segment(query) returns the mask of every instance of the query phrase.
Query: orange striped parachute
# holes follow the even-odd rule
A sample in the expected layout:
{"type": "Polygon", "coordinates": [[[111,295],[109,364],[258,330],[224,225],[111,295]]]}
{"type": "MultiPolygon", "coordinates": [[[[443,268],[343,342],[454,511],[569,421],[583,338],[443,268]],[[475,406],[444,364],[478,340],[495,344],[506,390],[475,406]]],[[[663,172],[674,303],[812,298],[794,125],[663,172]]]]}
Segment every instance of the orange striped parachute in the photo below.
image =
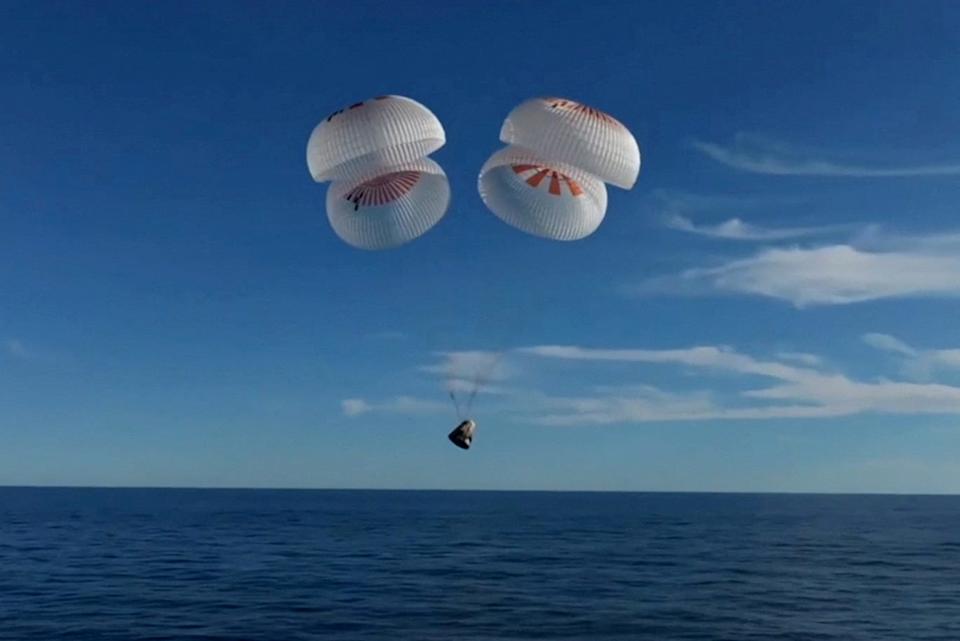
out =
{"type": "Polygon", "coordinates": [[[632,188],[640,172],[640,151],[635,138],[623,124],[608,114],[577,102],[561,98],[535,98],[523,102],[509,113],[501,128],[500,139],[509,145],[491,156],[481,170],[478,181],[480,195],[487,207],[504,222],[529,234],[555,240],[568,241],[581,239],[595,232],[605,216],[607,204],[606,182],[624,189],[632,188]]]}
{"type": "Polygon", "coordinates": [[[430,110],[410,98],[388,95],[357,103],[336,111],[314,128],[307,145],[307,164],[312,177],[317,182],[332,181],[327,193],[327,216],[336,234],[347,243],[360,249],[379,250],[402,245],[426,233],[445,215],[450,201],[449,182],[441,167],[427,156],[443,146],[446,140],[442,125],[430,110]]]}

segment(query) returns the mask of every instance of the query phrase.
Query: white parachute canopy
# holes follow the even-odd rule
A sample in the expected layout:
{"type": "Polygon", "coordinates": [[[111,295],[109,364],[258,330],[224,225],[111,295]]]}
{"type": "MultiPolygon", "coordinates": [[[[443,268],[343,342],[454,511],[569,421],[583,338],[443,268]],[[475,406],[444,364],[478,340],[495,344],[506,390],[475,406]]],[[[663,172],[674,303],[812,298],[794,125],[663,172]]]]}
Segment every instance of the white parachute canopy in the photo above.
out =
{"type": "Polygon", "coordinates": [[[501,128],[500,139],[510,146],[495,153],[482,168],[478,183],[480,194],[488,208],[503,221],[530,234],[556,240],[578,240],[590,235],[598,228],[604,217],[607,204],[605,182],[624,189],[632,188],[638,177],[641,162],[639,147],[633,135],[620,121],[599,110],[571,100],[551,97],[530,99],[515,107],[506,118],[501,128]]]}
{"type": "Polygon", "coordinates": [[[500,141],[534,150],[548,159],[569,164],[594,175],[603,181],[625,189],[633,188],[640,169],[640,151],[635,138],[623,124],[608,114],[577,102],[560,98],[537,98],[524,102],[512,110],[505,120],[500,133],[500,141]]]}
{"type": "Polygon", "coordinates": [[[388,95],[357,103],[336,111],[314,128],[307,145],[307,165],[313,179],[318,182],[333,181],[327,192],[327,215],[333,229],[342,240],[357,248],[375,250],[391,248],[408,242],[426,233],[444,216],[450,201],[449,183],[442,169],[426,156],[445,145],[445,131],[434,114],[420,103],[402,96],[388,95]]]}
{"type": "Polygon", "coordinates": [[[530,234],[554,240],[568,241],[581,239],[593,233],[603,220],[607,205],[607,193],[604,184],[596,178],[574,167],[561,163],[548,161],[529,151],[518,147],[508,146],[494,154],[483,167],[479,179],[479,192],[485,204],[495,215],[508,224],[530,234]]]}
{"type": "Polygon", "coordinates": [[[366,180],[340,181],[331,184],[327,194],[327,215],[332,227],[339,237],[347,243],[360,249],[379,250],[399,246],[424,234],[442,218],[450,203],[450,191],[448,179],[438,164],[427,158],[391,167],[389,171],[366,180]]]}
{"type": "Polygon", "coordinates": [[[390,95],[357,103],[333,113],[314,128],[307,145],[307,162],[311,175],[317,182],[368,177],[383,168],[423,158],[442,147],[446,141],[442,125],[433,113],[423,105],[409,98],[390,95]]]}

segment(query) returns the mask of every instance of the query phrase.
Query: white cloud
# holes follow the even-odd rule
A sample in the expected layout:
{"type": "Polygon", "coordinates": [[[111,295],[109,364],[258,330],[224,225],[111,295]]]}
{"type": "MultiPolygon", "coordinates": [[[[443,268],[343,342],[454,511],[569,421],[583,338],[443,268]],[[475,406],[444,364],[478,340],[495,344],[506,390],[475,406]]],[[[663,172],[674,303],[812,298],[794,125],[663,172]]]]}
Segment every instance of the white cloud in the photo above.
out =
{"type": "Polygon", "coordinates": [[[345,399],[341,401],[341,409],[343,414],[350,417],[358,416],[372,411],[372,406],[363,399],[352,398],[350,399],[345,399]]]}
{"type": "Polygon", "coordinates": [[[804,365],[811,366],[816,366],[821,364],[822,360],[819,356],[807,353],[789,352],[780,352],[776,354],[778,359],[783,360],[787,360],[797,362],[804,365]]]}
{"type": "Polygon", "coordinates": [[[541,397],[537,413],[532,422],[543,425],[559,426],[594,425],[624,422],[640,422],[682,420],[689,420],[702,415],[713,415],[717,410],[707,394],[673,394],[651,386],[643,386],[632,389],[610,390],[597,390],[602,395],[577,397],[541,397]]]}
{"type": "Polygon", "coordinates": [[[475,372],[479,370],[490,369],[498,363],[498,352],[473,350],[472,351],[462,351],[440,352],[435,354],[441,358],[441,363],[421,367],[421,371],[452,376],[464,376],[475,372]]]}
{"type": "Polygon", "coordinates": [[[599,349],[574,346],[532,346],[518,349],[519,352],[541,357],[569,360],[651,363],[672,364],[778,378],[785,380],[793,380],[804,372],[814,371],[775,362],[763,362],[738,353],[730,347],[722,346],[698,346],[689,348],[672,350],[614,349],[599,349]]]}
{"type": "Polygon", "coordinates": [[[829,233],[836,230],[840,226],[806,227],[784,228],[765,228],[746,223],[738,218],[733,218],[721,223],[713,225],[697,225],[687,217],[677,214],[670,214],[664,217],[664,224],[669,228],[702,236],[731,240],[752,241],[772,241],[813,236],[829,233]]]}
{"type": "MultiPolygon", "coordinates": [[[[900,415],[940,414],[960,415],[960,387],[949,384],[886,379],[858,380],[827,367],[817,355],[800,352],[778,352],[771,359],[757,358],[723,345],[703,345],[672,349],[613,349],[566,345],[536,345],[511,350],[514,359],[528,359],[524,371],[552,360],[595,363],[635,364],[640,375],[648,365],[679,368],[686,374],[683,390],[669,390],[647,384],[593,386],[578,394],[556,393],[541,389],[511,390],[498,407],[487,408],[487,412],[507,411],[529,423],[558,426],[597,425],[617,423],[797,419],[819,419],[869,413],[900,415]],[[710,374],[724,376],[723,393],[706,385],[710,374]],[[689,388],[689,381],[704,380],[704,386],[689,388]]],[[[369,414],[439,414],[451,411],[446,403],[400,395],[378,403],[354,397],[341,402],[343,411],[348,417],[369,414]]],[[[938,367],[960,368],[960,350],[916,350],[893,336],[872,333],[863,337],[868,344],[908,359],[910,363],[938,363],[938,367]]]]}
{"type": "Polygon", "coordinates": [[[864,342],[877,349],[896,354],[904,360],[902,368],[905,375],[912,379],[927,380],[931,378],[935,372],[945,370],[960,370],[960,349],[955,348],[945,349],[917,349],[890,335],[877,333],[869,333],[862,337],[864,342]]]}
{"type": "Polygon", "coordinates": [[[955,349],[947,349],[937,350],[933,352],[934,362],[943,366],[956,369],[960,369],[960,349],[953,348],[955,349]]]}
{"type": "Polygon", "coordinates": [[[890,335],[879,333],[867,333],[862,338],[865,343],[880,350],[902,354],[910,356],[915,356],[918,352],[902,341],[890,335]]]}
{"type": "MultiPolygon", "coordinates": [[[[444,378],[447,392],[457,395],[459,404],[469,404],[474,394],[506,396],[513,393],[504,387],[488,384],[492,381],[503,381],[515,374],[514,370],[503,362],[503,353],[488,351],[457,351],[434,353],[441,358],[438,363],[419,367],[421,371],[444,378]]],[[[342,415],[353,417],[369,414],[402,415],[423,415],[449,413],[452,408],[448,402],[405,396],[396,396],[382,401],[372,402],[362,398],[348,398],[340,401],[342,415]]]]}
{"type": "Polygon", "coordinates": [[[493,385],[480,381],[457,378],[447,379],[445,388],[448,392],[459,393],[477,393],[489,395],[504,395],[510,393],[510,390],[501,386],[493,385]]]}
{"type": "MultiPolygon", "coordinates": [[[[625,293],[643,295],[706,295],[727,294],[762,296],[787,301],[798,307],[849,304],[882,299],[905,298],[951,298],[960,296],[960,233],[949,230],[937,233],[909,234],[891,232],[878,225],[849,225],[811,226],[776,229],[750,225],[737,217],[715,225],[697,224],[681,211],[693,207],[683,195],[658,195],[666,211],[665,220],[669,227],[700,235],[746,241],[775,241],[827,233],[843,229],[856,229],[847,242],[813,245],[769,246],[750,255],[725,260],[717,264],[692,267],[675,274],[649,278],[637,285],[621,288],[625,293]]],[[[698,195],[692,202],[697,203],[707,198],[698,195]]]]}
{"type": "Polygon", "coordinates": [[[960,175],[960,163],[955,162],[901,166],[872,166],[832,160],[802,152],[785,144],[763,139],[756,136],[739,134],[732,145],[726,146],[709,142],[695,141],[691,145],[706,156],[731,168],[754,173],[785,176],[818,176],[872,178],[883,177],[906,177],[960,175]]]}
{"type": "Polygon", "coordinates": [[[877,252],[909,250],[937,255],[952,255],[960,253],[960,233],[953,231],[944,231],[924,235],[900,233],[885,228],[877,223],[866,226],[855,235],[850,244],[865,250],[877,252]]]}
{"type": "Polygon", "coordinates": [[[353,417],[371,413],[410,415],[435,414],[449,412],[450,408],[446,403],[407,396],[397,396],[380,402],[372,403],[360,398],[349,398],[341,401],[341,409],[344,416],[353,417]]]}
{"type": "Polygon", "coordinates": [[[420,367],[421,371],[441,376],[446,379],[448,391],[467,391],[480,387],[487,388],[487,382],[503,382],[516,374],[513,367],[506,363],[503,352],[485,351],[475,351],[438,352],[441,362],[420,367]]]}
{"type": "Polygon", "coordinates": [[[790,302],[799,307],[814,305],[845,304],[882,299],[916,297],[960,297],[960,255],[927,246],[904,247],[896,251],[869,251],[849,245],[830,245],[816,248],[768,248],[750,257],[731,261],[717,267],[689,269],[674,277],[651,279],[633,291],[637,293],[732,293],[765,296],[790,302]]]}
{"type": "Polygon", "coordinates": [[[566,425],[688,420],[714,420],[836,417],[862,413],[911,414],[937,413],[960,414],[960,387],[933,383],[929,384],[883,380],[860,381],[817,367],[800,367],[773,361],[759,360],[726,347],[702,346],[674,350],[598,349],[575,346],[535,346],[522,349],[526,355],[565,360],[671,364],[766,378],[773,382],[765,387],[754,387],[745,379],[745,388],[724,403],[716,403],[703,392],[676,394],[659,391],[627,394],[611,393],[569,398],[547,398],[542,410],[533,420],[548,425],[566,425]]]}

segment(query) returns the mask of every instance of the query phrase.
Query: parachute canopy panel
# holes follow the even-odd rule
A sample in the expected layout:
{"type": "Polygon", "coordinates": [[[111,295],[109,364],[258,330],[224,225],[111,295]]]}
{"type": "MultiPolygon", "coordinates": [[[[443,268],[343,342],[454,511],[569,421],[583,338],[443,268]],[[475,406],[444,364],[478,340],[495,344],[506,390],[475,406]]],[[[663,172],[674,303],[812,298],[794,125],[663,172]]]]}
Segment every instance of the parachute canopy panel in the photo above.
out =
{"type": "Polygon", "coordinates": [[[549,97],[527,100],[513,109],[502,124],[500,137],[503,142],[533,150],[544,157],[574,166],[597,177],[603,181],[625,189],[633,188],[638,176],[641,162],[638,144],[629,130],[615,118],[599,110],[571,100],[549,97]]]}
{"type": "Polygon", "coordinates": [[[332,180],[355,180],[369,178],[381,173],[386,168],[425,157],[443,146],[446,140],[442,125],[433,113],[417,101],[401,96],[387,95],[357,103],[336,111],[315,127],[307,143],[307,164],[312,177],[317,182],[332,180]]]}
{"type": "Polygon", "coordinates": [[[330,185],[327,195],[327,214],[331,225],[338,236],[347,243],[357,248],[369,250],[382,250],[402,245],[424,234],[440,221],[448,209],[450,198],[450,189],[447,177],[438,164],[427,158],[393,167],[386,173],[370,178],[351,181],[337,181],[330,185]]]}

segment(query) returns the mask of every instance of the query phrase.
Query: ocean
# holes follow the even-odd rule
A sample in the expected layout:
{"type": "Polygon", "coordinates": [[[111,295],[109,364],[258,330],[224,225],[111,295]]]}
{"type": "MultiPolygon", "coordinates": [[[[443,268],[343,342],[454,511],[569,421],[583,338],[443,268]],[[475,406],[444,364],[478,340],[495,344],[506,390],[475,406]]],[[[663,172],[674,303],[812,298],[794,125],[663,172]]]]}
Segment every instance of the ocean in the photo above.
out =
{"type": "Polygon", "coordinates": [[[0,488],[0,639],[21,641],[218,640],[465,640],[576,639],[872,641],[960,641],[960,497],[914,496],[606,493],[0,488]]]}

